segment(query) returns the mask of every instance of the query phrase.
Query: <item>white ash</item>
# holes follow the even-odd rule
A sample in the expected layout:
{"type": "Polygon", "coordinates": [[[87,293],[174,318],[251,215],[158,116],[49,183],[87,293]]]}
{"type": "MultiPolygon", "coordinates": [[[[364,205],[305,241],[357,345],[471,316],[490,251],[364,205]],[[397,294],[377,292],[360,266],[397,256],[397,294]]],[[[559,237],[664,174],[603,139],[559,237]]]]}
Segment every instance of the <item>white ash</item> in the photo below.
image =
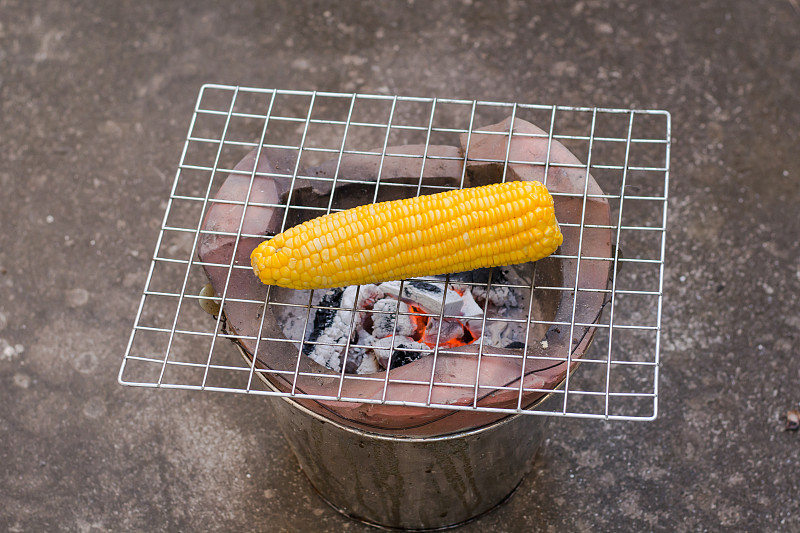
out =
{"type": "MultiPolygon", "coordinates": [[[[529,285],[531,281],[523,279],[515,267],[501,269],[495,269],[491,279],[492,283],[488,291],[488,303],[492,313],[487,313],[487,317],[503,319],[525,319],[529,300],[525,293],[508,285],[529,285]]],[[[480,310],[480,314],[472,312],[466,314],[471,317],[464,321],[477,338],[485,334],[484,345],[501,346],[507,347],[513,340],[524,339],[527,323],[505,320],[494,320],[488,319],[484,322],[482,313],[487,299],[487,290],[486,285],[455,285],[458,290],[466,289],[465,296],[469,293],[476,306],[480,310]],[[486,328],[483,332],[484,323],[486,328]]],[[[482,282],[488,284],[489,279],[488,272],[482,269],[473,272],[473,278],[464,280],[476,283],[482,282]]]]}
{"type": "Polygon", "coordinates": [[[384,298],[374,303],[373,310],[375,312],[371,314],[373,326],[372,327],[372,335],[379,339],[393,335],[410,336],[414,334],[414,325],[409,314],[409,307],[406,303],[390,298],[384,298]]]}
{"type": "Polygon", "coordinates": [[[304,353],[318,363],[334,370],[339,370],[341,362],[340,352],[343,349],[332,344],[345,344],[351,328],[350,320],[352,316],[352,312],[334,309],[342,305],[343,291],[339,290],[328,291],[319,305],[327,307],[331,309],[318,309],[315,314],[314,321],[314,327],[311,335],[303,346],[304,353]]]}
{"type": "Polygon", "coordinates": [[[370,353],[365,353],[361,361],[355,371],[356,374],[369,374],[378,372],[382,370],[382,369],[373,351],[368,352],[370,353]]]}
{"type": "MultiPolygon", "coordinates": [[[[326,292],[319,303],[320,308],[316,311],[312,330],[303,349],[304,353],[320,364],[336,371],[341,370],[342,354],[351,334],[361,329],[366,313],[353,313],[353,309],[366,309],[372,306],[373,302],[384,295],[376,285],[365,285],[360,288],[356,286],[350,286],[343,289],[333,289],[326,292]]],[[[357,367],[365,351],[361,348],[352,348],[352,362],[348,356],[348,366],[357,367]]]]}
{"type": "Polygon", "coordinates": [[[384,292],[402,300],[413,302],[428,313],[437,314],[454,315],[458,314],[463,304],[462,296],[449,286],[446,291],[442,285],[419,280],[402,282],[402,295],[401,293],[401,281],[393,281],[382,283],[379,286],[384,292]]]}
{"type": "Polygon", "coordinates": [[[473,318],[483,316],[483,307],[477,304],[473,296],[473,292],[467,289],[462,296],[462,306],[458,314],[461,316],[473,318]]]}
{"type": "Polygon", "coordinates": [[[491,305],[498,307],[517,307],[518,303],[516,291],[506,284],[525,285],[529,283],[521,278],[516,268],[512,267],[494,269],[484,268],[451,275],[452,287],[459,292],[470,291],[476,302],[483,304],[487,299],[487,286],[491,278],[491,285],[488,291],[488,300],[491,305]]]}
{"type": "MultiPolygon", "coordinates": [[[[464,293],[464,298],[465,304],[463,309],[464,323],[475,336],[479,338],[484,335],[484,317],[483,306],[476,304],[471,291],[467,289],[464,293]]],[[[508,306],[495,306],[495,314],[505,314],[508,306]]],[[[494,322],[486,320],[487,331],[491,332],[494,322]]],[[[486,292],[484,287],[479,287],[482,289],[486,292]]],[[[504,326],[507,323],[503,322],[504,326]]]]}
{"type": "MultiPolygon", "coordinates": [[[[504,285],[500,285],[493,282],[488,291],[488,299],[490,304],[497,307],[517,307],[517,302],[515,292],[509,287],[504,285]]],[[[487,298],[487,294],[486,285],[471,286],[471,292],[473,297],[476,302],[484,303],[487,298]]]]}
{"type": "Polygon", "coordinates": [[[367,354],[367,350],[362,347],[351,347],[348,352],[348,356],[345,363],[345,373],[357,373],[358,368],[364,363],[365,359],[368,359],[367,354]]]}
{"type": "Polygon", "coordinates": [[[370,350],[366,348],[374,345],[376,339],[364,329],[358,329],[357,336],[356,346],[352,346],[348,354],[345,370],[348,373],[364,374],[377,372],[381,370],[374,353],[370,350]]]}
{"type": "Polygon", "coordinates": [[[466,325],[476,338],[485,336],[484,344],[494,346],[510,347],[507,345],[514,340],[525,340],[525,331],[528,326],[527,321],[522,320],[518,321],[504,320],[506,318],[511,318],[524,319],[524,317],[509,316],[507,312],[504,312],[504,308],[499,308],[492,318],[487,318],[484,322],[483,317],[479,317],[464,321],[466,325]]]}
{"type": "MultiPolygon", "coordinates": [[[[509,327],[509,323],[505,321],[489,321],[486,326],[484,333],[485,338],[484,343],[490,345],[498,345],[498,343],[502,343],[504,339],[508,338],[506,332],[509,327]]],[[[524,333],[522,333],[522,338],[524,338],[524,333]]],[[[520,338],[515,336],[512,338],[520,338]]]]}
{"type": "Polygon", "coordinates": [[[394,368],[411,362],[431,352],[431,348],[408,337],[396,335],[392,337],[387,337],[377,340],[371,350],[382,368],[394,368]]]}
{"type": "MultiPolygon", "coordinates": [[[[372,307],[376,301],[384,297],[385,293],[376,285],[372,284],[362,285],[358,293],[358,302],[357,309],[367,309],[372,307]]],[[[359,286],[351,286],[346,289],[353,289],[352,293],[354,295],[359,286]]],[[[349,301],[350,305],[352,305],[352,300],[349,301]]],[[[345,294],[349,291],[345,290],[345,294]]]]}

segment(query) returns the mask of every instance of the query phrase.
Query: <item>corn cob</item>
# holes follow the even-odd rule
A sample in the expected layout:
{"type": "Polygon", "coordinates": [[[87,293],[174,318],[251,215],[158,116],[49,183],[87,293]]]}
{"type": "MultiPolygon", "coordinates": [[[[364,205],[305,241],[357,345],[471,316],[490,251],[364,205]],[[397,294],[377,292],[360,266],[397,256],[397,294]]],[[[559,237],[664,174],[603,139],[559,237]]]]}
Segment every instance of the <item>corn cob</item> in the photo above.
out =
{"type": "Polygon", "coordinates": [[[477,268],[514,264],[537,260],[552,254],[564,240],[555,217],[552,197],[541,182],[514,181],[406,199],[365,205],[319,217],[291,228],[260,244],[251,254],[251,265],[262,283],[297,289],[316,289],[370,283],[471,270],[477,268]]]}

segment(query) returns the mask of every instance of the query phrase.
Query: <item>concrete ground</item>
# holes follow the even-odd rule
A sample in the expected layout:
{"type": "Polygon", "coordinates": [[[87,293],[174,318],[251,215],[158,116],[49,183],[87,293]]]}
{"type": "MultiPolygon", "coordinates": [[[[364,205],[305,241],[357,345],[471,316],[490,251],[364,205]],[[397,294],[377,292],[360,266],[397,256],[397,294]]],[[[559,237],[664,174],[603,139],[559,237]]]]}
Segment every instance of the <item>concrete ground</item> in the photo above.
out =
{"type": "Polygon", "coordinates": [[[602,0],[570,2],[325,2],[301,0],[266,2],[108,2],[0,0],[0,380],[0,531],[372,531],[331,511],[313,492],[265,408],[265,397],[121,387],[117,376],[197,94],[203,83],[477,99],[553,104],[668,109],[673,115],[673,142],[663,319],[660,415],[654,423],[555,419],[532,473],[506,505],[458,531],[800,531],[800,433],[785,430],[785,413],[800,403],[800,263],[798,203],[800,199],[800,7],[795,0],[642,2],[602,0]]]}

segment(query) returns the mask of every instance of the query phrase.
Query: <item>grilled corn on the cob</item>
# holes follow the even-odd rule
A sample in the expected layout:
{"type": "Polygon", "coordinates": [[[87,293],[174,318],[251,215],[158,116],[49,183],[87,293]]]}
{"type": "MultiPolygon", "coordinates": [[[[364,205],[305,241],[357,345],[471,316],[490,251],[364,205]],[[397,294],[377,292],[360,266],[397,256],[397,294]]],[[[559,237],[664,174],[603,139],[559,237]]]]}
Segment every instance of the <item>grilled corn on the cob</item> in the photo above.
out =
{"type": "Polygon", "coordinates": [[[464,271],[485,267],[514,264],[537,260],[552,254],[563,241],[555,216],[552,197],[542,183],[532,181],[513,181],[401,200],[369,204],[319,217],[291,228],[260,244],[251,254],[251,265],[262,283],[297,289],[326,288],[464,271]]]}

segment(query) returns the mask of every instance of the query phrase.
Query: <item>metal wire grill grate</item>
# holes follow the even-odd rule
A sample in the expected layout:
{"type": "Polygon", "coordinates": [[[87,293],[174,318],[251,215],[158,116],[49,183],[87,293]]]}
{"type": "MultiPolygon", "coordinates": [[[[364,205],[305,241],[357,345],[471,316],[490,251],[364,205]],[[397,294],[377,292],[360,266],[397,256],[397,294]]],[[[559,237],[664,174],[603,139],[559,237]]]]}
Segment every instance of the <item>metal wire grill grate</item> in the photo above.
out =
{"type": "MultiPolygon", "coordinates": [[[[118,380],[132,386],[195,389],[435,408],[614,419],[653,419],[657,413],[659,352],[670,148],[670,116],[666,111],[607,109],[375,95],[296,91],[206,85],[200,90],[118,380]],[[558,410],[525,410],[524,393],[552,391],[519,382],[488,385],[481,381],[481,367],[515,358],[525,372],[546,358],[496,351],[479,339],[475,375],[438,382],[433,372],[415,377],[395,377],[395,371],[364,375],[345,373],[343,367],[322,376],[333,385],[322,392],[297,385],[309,373],[302,364],[305,346],[325,343],[309,340],[306,334],[320,305],[320,291],[267,290],[264,298],[233,296],[224,288],[212,296],[199,294],[208,281],[205,269],[225,267],[228,280],[251,267],[231,258],[227,265],[209,264],[198,257],[200,242],[207,235],[244,239],[264,239],[263,235],[249,233],[243,215],[235,232],[204,228],[204,219],[213,205],[281,209],[281,231],[294,221],[345,208],[351,199],[338,187],[361,186],[376,201],[395,196],[413,196],[466,186],[468,153],[440,153],[434,148],[440,145],[458,146],[460,134],[468,139],[507,117],[539,125],[549,146],[545,159],[523,163],[544,167],[546,176],[555,166],[592,175],[603,192],[595,195],[587,185],[578,201],[604,198],[610,206],[609,224],[592,224],[583,217],[560,225],[574,228],[581,241],[593,229],[610,230],[612,246],[609,257],[589,257],[579,243],[576,255],[555,254],[554,260],[572,260],[576,265],[575,284],[538,285],[534,279],[493,281],[497,285],[527,297],[527,311],[521,319],[491,315],[486,304],[480,321],[483,327],[496,323],[519,325],[525,333],[518,340],[526,347],[539,340],[528,334],[536,325],[569,329],[569,339],[581,328],[592,328],[593,344],[553,393],[559,397],[558,410]],[[244,335],[227,325],[225,309],[234,304],[275,311],[278,316],[302,322],[297,333],[244,335]],[[569,320],[537,316],[531,302],[542,293],[575,294],[586,290],[602,294],[605,302],[595,321],[586,324],[576,313],[578,299],[574,297],[569,320]],[[236,170],[235,166],[253,149],[257,155],[272,149],[292,154],[293,163],[282,171],[236,170]],[[582,288],[579,282],[582,265],[602,260],[615,272],[606,288],[582,288]],[[258,175],[282,181],[288,193],[279,203],[256,202],[253,181],[258,175]],[[418,159],[421,169],[415,180],[380,179],[390,158],[418,159]],[[370,156],[378,161],[377,180],[341,173],[343,157],[370,156]],[[250,181],[244,197],[236,199],[217,197],[225,178],[237,173],[250,181]],[[283,369],[258,364],[258,354],[290,347],[296,361],[283,369]],[[450,162],[460,163],[463,170],[449,182],[425,178],[423,168],[450,162]],[[494,408],[478,401],[497,390],[519,394],[517,403],[494,408]],[[558,141],[571,151],[582,164],[551,162],[550,146],[558,141]],[[389,393],[394,384],[427,387],[428,394],[411,400],[389,393]],[[473,402],[437,401],[434,386],[462,390],[473,402]],[[329,192],[310,203],[296,190],[323,185],[329,192]],[[308,171],[327,163],[335,166],[332,178],[308,171]],[[417,154],[393,152],[392,146],[422,145],[417,154]],[[359,386],[375,387],[378,393],[368,398],[353,392],[359,386]],[[281,389],[269,384],[276,376],[289,385],[281,389]],[[198,304],[222,308],[209,316],[198,304]],[[257,348],[243,350],[243,337],[257,348]],[[243,359],[228,340],[238,343],[243,359]]],[[[572,349],[546,356],[551,365],[568,367],[578,360],[572,349]]],[[[433,358],[432,369],[448,355],[447,347],[433,347],[427,357],[433,358]]],[[[503,180],[514,161],[507,150],[501,164],[503,180]]],[[[456,282],[444,277],[426,280],[445,288],[456,282]]],[[[442,319],[446,311],[437,314],[413,311],[406,314],[442,319]]],[[[342,350],[358,348],[358,341],[348,338],[342,350]]],[[[493,286],[491,273],[483,288],[487,295],[493,286]]],[[[466,281],[468,287],[485,284],[466,281]]]]}

